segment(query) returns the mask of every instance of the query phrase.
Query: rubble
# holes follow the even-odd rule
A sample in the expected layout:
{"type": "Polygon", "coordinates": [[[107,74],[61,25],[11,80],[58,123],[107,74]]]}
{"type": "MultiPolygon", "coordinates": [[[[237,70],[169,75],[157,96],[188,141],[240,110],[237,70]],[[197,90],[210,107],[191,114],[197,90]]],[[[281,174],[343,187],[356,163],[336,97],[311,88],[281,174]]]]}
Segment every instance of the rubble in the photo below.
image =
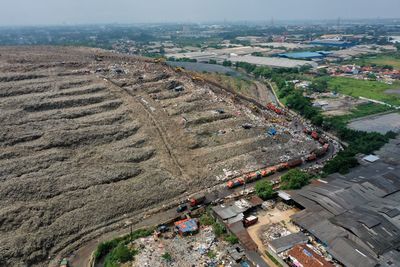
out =
{"type": "Polygon", "coordinates": [[[176,266],[178,267],[191,266],[218,266],[218,264],[225,264],[225,266],[230,266],[233,262],[229,248],[232,249],[225,241],[219,241],[214,234],[211,226],[207,226],[201,228],[199,233],[193,236],[181,237],[177,235],[165,238],[163,234],[160,238],[151,237],[143,238],[135,241],[131,246],[139,250],[139,254],[135,256],[135,259],[132,263],[128,263],[127,266],[133,266],[142,267],[146,266],[153,267],[176,266]],[[172,259],[170,262],[165,261],[162,256],[166,253],[170,254],[172,259]]]}

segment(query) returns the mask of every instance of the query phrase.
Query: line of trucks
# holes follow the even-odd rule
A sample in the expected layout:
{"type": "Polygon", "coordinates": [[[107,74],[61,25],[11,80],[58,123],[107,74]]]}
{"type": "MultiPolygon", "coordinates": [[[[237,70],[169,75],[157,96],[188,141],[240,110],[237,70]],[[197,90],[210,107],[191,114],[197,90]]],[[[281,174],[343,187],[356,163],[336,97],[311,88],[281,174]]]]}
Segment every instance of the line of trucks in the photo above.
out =
{"type": "Polygon", "coordinates": [[[250,183],[260,179],[264,177],[267,177],[275,173],[290,169],[301,165],[304,163],[313,161],[323,156],[328,152],[330,144],[326,139],[320,137],[316,131],[312,131],[307,129],[303,129],[305,133],[310,135],[313,139],[317,140],[323,147],[315,149],[303,158],[299,158],[295,159],[269,167],[250,173],[243,175],[243,176],[227,182],[227,188],[232,189],[243,185],[246,183],[250,183]]]}
{"type": "Polygon", "coordinates": [[[280,115],[284,114],[284,111],[276,106],[272,103],[268,103],[266,106],[267,109],[276,113],[276,114],[280,115]]]}

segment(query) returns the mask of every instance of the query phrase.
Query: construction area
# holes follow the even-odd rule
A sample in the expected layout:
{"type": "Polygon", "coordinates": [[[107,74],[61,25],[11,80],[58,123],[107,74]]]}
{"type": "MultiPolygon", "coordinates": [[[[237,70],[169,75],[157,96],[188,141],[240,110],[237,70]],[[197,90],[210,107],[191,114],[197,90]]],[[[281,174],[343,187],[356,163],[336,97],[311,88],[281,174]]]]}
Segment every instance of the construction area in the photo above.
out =
{"type": "Polygon", "coordinates": [[[130,217],[134,225],[145,217],[175,205],[190,195],[221,184],[237,176],[305,156],[322,145],[301,130],[303,126],[284,113],[261,108],[252,102],[183,71],[152,60],[117,54],[97,49],[56,47],[2,47],[0,51],[0,120],[2,127],[0,138],[0,242],[0,266],[45,266],[54,255],[72,251],[87,241],[118,228],[130,217]]]}

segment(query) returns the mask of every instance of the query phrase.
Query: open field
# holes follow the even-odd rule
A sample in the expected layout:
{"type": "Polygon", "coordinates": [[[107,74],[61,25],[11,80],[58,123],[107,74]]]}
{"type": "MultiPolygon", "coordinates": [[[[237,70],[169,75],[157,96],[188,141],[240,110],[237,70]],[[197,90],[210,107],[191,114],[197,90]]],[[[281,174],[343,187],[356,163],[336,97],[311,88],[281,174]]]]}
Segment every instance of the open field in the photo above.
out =
{"type": "Polygon", "coordinates": [[[73,249],[100,234],[121,227],[127,218],[133,218],[133,223],[138,222],[147,211],[219,183],[225,169],[241,173],[280,162],[282,157],[297,157],[315,148],[318,144],[301,133],[293,135],[290,127],[269,122],[277,115],[268,112],[254,113],[247,103],[213,85],[193,82],[190,76],[176,72],[170,67],[140,58],[131,57],[88,48],[20,47],[2,47],[0,54],[0,160],[0,266],[44,266],[56,254],[67,249],[73,249]],[[279,130],[274,138],[265,135],[265,130],[273,126],[279,130]],[[254,127],[246,130],[241,126],[247,122],[254,127]]]}
{"type": "Polygon", "coordinates": [[[386,90],[393,89],[398,89],[400,86],[399,82],[391,85],[376,81],[372,81],[360,80],[350,78],[338,77],[334,77],[329,79],[329,89],[337,91],[337,92],[355,97],[360,97],[360,96],[375,100],[382,101],[386,103],[396,105],[400,105],[400,95],[393,94],[389,94],[385,93],[386,90]]]}
{"type": "Polygon", "coordinates": [[[361,59],[356,61],[356,64],[363,65],[368,65],[387,66],[391,66],[395,69],[400,69],[400,58],[394,56],[386,55],[380,55],[373,57],[369,57],[361,59]]]}

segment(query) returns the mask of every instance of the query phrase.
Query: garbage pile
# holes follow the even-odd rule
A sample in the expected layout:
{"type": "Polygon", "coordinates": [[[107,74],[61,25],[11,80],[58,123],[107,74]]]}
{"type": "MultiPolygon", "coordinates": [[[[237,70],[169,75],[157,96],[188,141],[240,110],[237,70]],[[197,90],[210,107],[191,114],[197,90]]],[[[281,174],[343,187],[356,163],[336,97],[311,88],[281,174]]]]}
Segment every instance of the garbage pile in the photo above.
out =
{"type": "Polygon", "coordinates": [[[186,266],[210,266],[208,267],[218,266],[222,264],[225,266],[230,266],[231,259],[227,250],[228,245],[223,241],[219,241],[214,234],[211,226],[201,227],[200,232],[196,235],[184,237],[169,232],[163,233],[160,237],[154,236],[139,239],[133,242],[132,246],[139,251],[134,260],[129,266],[147,267],[186,266]]]}
{"type": "Polygon", "coordinates": [[[267,245],[268,245],[269,241],[271,241],[288,235],[292,233],[285,227],[285,226],[280,223],[275,223],[273,224],[267,225],[263,230],[261,236],[261,238],[264,244],[267,245]]]}

